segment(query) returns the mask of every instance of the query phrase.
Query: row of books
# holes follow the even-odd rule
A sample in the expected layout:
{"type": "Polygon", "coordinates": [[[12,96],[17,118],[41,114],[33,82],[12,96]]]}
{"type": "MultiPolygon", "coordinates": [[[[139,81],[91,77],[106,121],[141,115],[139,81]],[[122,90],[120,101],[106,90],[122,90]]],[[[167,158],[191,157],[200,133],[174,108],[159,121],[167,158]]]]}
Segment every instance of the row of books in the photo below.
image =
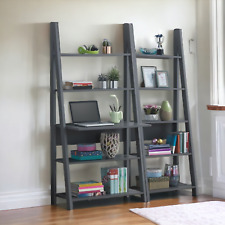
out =
{"type": "Polygon", "coordinates": [[[147,155],[151,156],[156,155],[167,155],[171,154],[171,149],[170,144],[145,144],[145,150],[147,150],[147,155]]]}
{"type": "Polygon", "coordinates": [[[93,87],[93,82],[91,81],[66,81],[65,84],[65,89],[92,89],[93,87]]]}
{"type": "Polygon", "coordinates": [[[91,180],[92,181],[76,182],[72,182],[71,185],[72,195],[76,197],[86,197],[95,196],[104,195],[105,193],[104,188],[104,184],[103,186],[102,182],[93,181],[91,180]]]}
{"type": "Polygon", "coordinates": [[[127,192],[127,168],[125,167],[121,167],[119,168],[101,168],[101,176],[102,182],[104,186],[105,190],[107,194],[114,194],[127,192]]]}
{"type": "Polygon", "coordinates": [[[173,133],[168,135],[167,138],[167,143],[171,145],[173,155],[175,153],[179,154],[180,153],[188,153],[189,151],[189,140],[190,136],[189,132],[180,131],[180,132],[173,133]]]}

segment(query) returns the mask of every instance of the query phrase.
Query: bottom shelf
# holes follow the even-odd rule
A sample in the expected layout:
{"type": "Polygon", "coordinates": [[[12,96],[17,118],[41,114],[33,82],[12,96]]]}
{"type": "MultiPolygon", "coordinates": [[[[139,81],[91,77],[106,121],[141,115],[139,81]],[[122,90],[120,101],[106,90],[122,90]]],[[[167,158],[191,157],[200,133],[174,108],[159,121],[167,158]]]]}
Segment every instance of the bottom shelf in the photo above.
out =
{"type": "MultiPolygon", "coordinates": [[[[139,195],[145,194],[141,191],[133,189],[129,189],[128,192],[115,194],[108,194],[100,196],[88,197],[84,197],[80,198],[72,197],[73,202],[89,200],[105,199],[112,198],[128,196],[139,195]]],[[[57,197],[61,198],[66,199],[66,193],[60,193],[56,194],[57,197]]]]}
{"type": "Polygon", "coordinates": [[[189,185],[187,184],[179,183],[177,187],[162,188],[162,189],[149,190],[150,195],[151,194],[156,193],[168,192],[187,189],[193,189],[197,187],[195,186],[189,185]]]}

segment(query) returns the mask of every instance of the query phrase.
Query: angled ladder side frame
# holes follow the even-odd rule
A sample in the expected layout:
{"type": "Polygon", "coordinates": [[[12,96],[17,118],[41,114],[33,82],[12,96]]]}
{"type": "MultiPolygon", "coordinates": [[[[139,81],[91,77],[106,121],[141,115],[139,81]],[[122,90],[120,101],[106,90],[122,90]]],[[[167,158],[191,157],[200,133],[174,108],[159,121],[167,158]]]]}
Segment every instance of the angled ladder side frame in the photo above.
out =
{"type": "Polygon", "coordinates": [[[56,204],[56,143],[56,137],[55,133],[56,117],[55,112],[56,114],[56,88],[57,86],[58,107],[59,111],[60,129],[62,147],[64,172],[65,188],[66,197],[67,209],[72,209],[73,207],[70,179],[69,161],[68,152],[66,130],[65,116],[64,109],[63,86],[62,77],[61,62],[60,41],[59,36],[58,23],[53,21],[50,25],[50,39],[51,43],[50,62],[51,66],[50,71],[50,80],[51,88],[50,93],[51,91],[50,98],[50,114],[51,118],[50,122],[51,128],[51,151],[52,159],[51,163],[52,185],[52,190],[51,194],[52,204],[56,204]]]}
{"type": "MultiPolygon", "coordinates": [[[[180,58],[178,59],[174,59],[174,87],[178,88],[181,84],[182,92],[182,98],[184,114],[184,120],[187,121],[185,124],[186,131],[189,132],[189,149],[190,153],[192,153],[189,157],[189,165],[190,169],[191,183],[194,188],[192,188],[192,195],[195,196],[197,195],[196,182],[195,174],[194,157],[194,153],[192,150],[192,133],[190,125],[191,121],[190,120],[190,115],[188,95],[187,88],[186,73],[184,57],[182,30],[180,29],[175,29],[174,32],[174,55],[176,56],[180,56],[180,58]],[[177,74],[180,74],[180,84],[179,83],[179,75],[177,74]]],[[[174,118],[177,119],[178,115],[179,106],[175,104],[179,103],[179,95],[178,91],[174,91],[174,101],[176,110],[174,110],[174,118]]],[[[173,161],[178,164],[178,160],[176,156],[173,161]]]]}
{"type": "Polygon", "coordinates": [[[139,154],[140,158],[138,162],[138,166],[140,177],[140,184],[141,188],[144,192],[143,199],[144,202],[149,202],[149,193],[147,185],[146,169],[145,163],[144,148],[144,141],[143,130],[141,114],[140,107],[140,102],[139,89],[137,71],[136,58],[135,45],[133,31],[133,24],[124,23],[124,49],[125,53],[130,53],[131,55],[129,58],[130,75],[131,87],[135,89],[132,92],[132,103],[134,111],[133,113],[134,118],[134,122],[138,124],[138,128],[136,130],[136,141],[137,153],[139,154]]]}

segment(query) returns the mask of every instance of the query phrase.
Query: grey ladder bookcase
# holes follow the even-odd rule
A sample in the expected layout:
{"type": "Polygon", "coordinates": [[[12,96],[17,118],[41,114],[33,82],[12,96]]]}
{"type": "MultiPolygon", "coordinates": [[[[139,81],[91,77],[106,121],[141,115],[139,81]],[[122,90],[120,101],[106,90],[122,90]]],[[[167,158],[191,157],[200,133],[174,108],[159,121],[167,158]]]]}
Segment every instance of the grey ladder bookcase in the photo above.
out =
{"type": "Polygon", "coordinates": [[[59,28],[57,22],[51,22],[50,25],[50,115],[51,137],[51,204],[56,206],[58,197],[66,200],[67,209],[73,209],[73,205],[81,201],[85,201],[135,196],[140,196],[145,203],[149,200],[147,185],[147,180],[145,174],[145,163],[143,147],[144,146],[143,127],[149,127],[149,124],[143,124],[141,119],[139,91],[138,86],[136,64],[136,59],[134,54],[133,41],[130,31],[130,27],[127,23],[123,25],[124,35],[124,53],[105,55],[106,54],[89,55],[85,54],[61,53],[60,45],[59,28]],[[64,90],[63,87],[61,57],[72,57],[75,59],[78,57],[92,57],[93,59],[97,57],[122,57],[124,61],[124,86],[113,91],[119,91],[123,93],[123,103],[124,121],[117,125],[112,126],[85,128],[75,126],[75,125],[66,123],[64,107],[65,109],[64,96],[65,92],[71,93],[84,92],[88,95],[94,92],[105,93],[109,90],[95,88],[90,90],[64,90]],[[81,164],[86,164],[96,162],[100,163],[105,161],[109,164],[114,161],[121,161],[127,168],[127,172],[129,177],[128,182],[128,192],[110,195],[108,194],[102,196],[78,198],[73,197],[71,191],[70,166],[81,164]],[[124,153],[118,155],[113,159],[102,158],[102,160],[84,161],[79,161],[71,159],[68,150],[68,145],[72,145],[80,143],[99,143],[101,132],[120,132],[120,140],[123,144],[124,153]],[[59,163],[63,165],[65,188],[65,192],[58,194],[57,187],[57,177],[56,164],[59,163]],[[131,161],[137,161],[138,167],[138,174],[140,178],[140,187],[131,187],[131,176],[130,170],[131,161]],[[62,147],[62,158],[57,158],[56,149],[57,145],[62,147]],[[136,142],[136,153],[131,152],[131,142],[136,142]],[[57,125],[56,116],[57,111],[59,115],[59,122],[57,125]],[[57,108],[57,100],[58,102],[58,111],[57,108]]]}
{"type": "MultiPolygon", "coordinates": [[[[136,53],[135,48],[133,25],[131,24],[125,24],[126,35],[127,39],[125,38],[127,45],[125,43],[125,48],[131,55],[132,62],[133,63],[129,64],[133,66],[132,71],[134,72],[134,76],[137,76],[137,67],[136,60],[141,59],[152,60],[150,59],[167,60],[173,60],[173,83],[172,87],[166,88],[158,88],[138,87],[136,82],[134,88],[139,90],[139,92],[146,91],[150,92],[153,91],[163,91],[172,92],[173,98],[173,120],[169,121],[152,121],[147,123],[152,126],[148,127],[143,126],[143,132],[144,133],[140,132],[141,136],[138,138],[143,138],[142,142],[145,140],[151,140],[156,137],[166,138],[167,134],[179,131],[179,124],[184,124],[185,130],[187,133],[188,131],[190,136],[189,143],[189,153],[184,153],[167,155],[147,156],[143,155],[147,161],[150,158],[173,157],[173,164],[179,165],[179,157],[187,156],[189,161],[190,175],[191,184],[185,184],[181,183],[176,187],[172,187],[161,189],[149,190],[147,181],[145,178],[146,184],[146,192],[149,202],[150,200],[150,195],[156,193],[184,190],[185,189],[191,189],[193,197],[197,195],[194,162],[193,158],[194,154],[192,146],[192,134],[190,126],[190,121],[189,106],[187,88],[186,75],[184,57],[183,43],[182,36],[182,29],[174,29],[174,51],[173,55],[150,55],[140,54],[136,53]],[[179,119],[179,111],[180,107],[179,103],[179,99],[180,95],[182,98],[184,119],[179,119]]],[[[146,164],[147,164],[144,160],[143,163],[144,172],[146,175],[146,164]]],[[[142,124],[148,121],[141,121],[142,124]]],[[[139,98],[139,94],[135,97],[139,98]]]]}

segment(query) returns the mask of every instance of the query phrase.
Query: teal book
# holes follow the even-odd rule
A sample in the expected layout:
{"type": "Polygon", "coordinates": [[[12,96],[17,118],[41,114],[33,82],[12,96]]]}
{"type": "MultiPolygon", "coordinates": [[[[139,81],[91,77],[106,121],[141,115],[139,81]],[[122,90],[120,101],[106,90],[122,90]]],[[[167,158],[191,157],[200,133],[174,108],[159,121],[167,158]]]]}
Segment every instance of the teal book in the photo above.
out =
{"type": "Polygon", "coordinates": [[[177,134],[169,134],[168,136],[167,134],[166,143],[170,145],[171,147],[172,154],[176,153],[175,152],[175,148],[177,141],[177,134]]]}

